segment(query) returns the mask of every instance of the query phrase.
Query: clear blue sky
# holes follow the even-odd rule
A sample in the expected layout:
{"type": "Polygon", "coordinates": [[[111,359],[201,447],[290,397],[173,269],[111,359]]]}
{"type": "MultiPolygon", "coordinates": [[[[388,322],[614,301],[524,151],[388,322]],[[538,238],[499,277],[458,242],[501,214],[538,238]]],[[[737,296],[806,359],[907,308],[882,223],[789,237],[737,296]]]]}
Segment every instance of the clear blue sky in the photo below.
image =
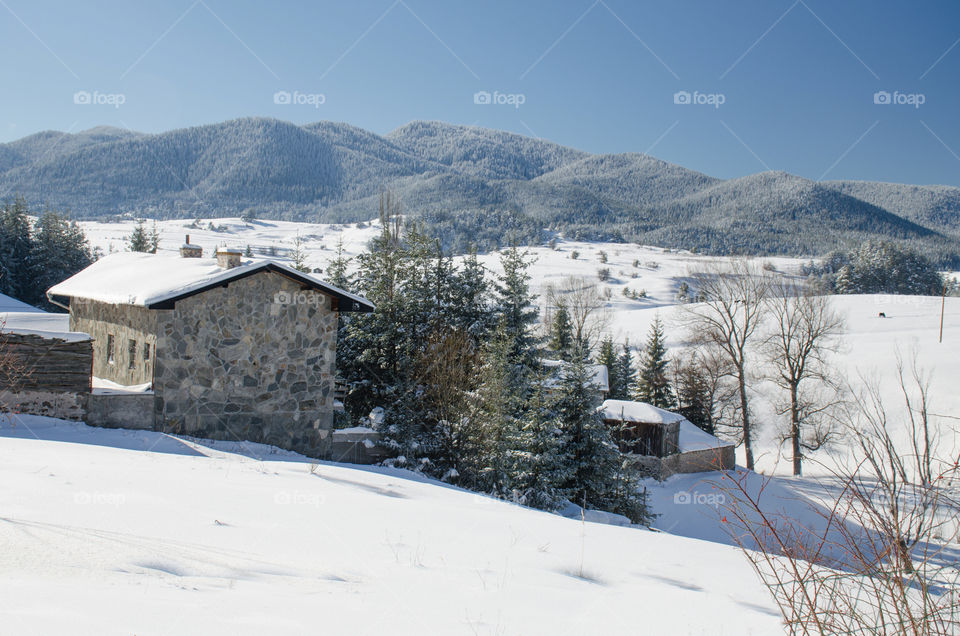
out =
{"type": "Polygon", "coordinates": [[[233,0],[97,1],[0,0],[3,106],[0,110],[0,141],[9,141],[44,129],[78,131],[101,124],[155,132],[258,114],[301,123],[335,119],[383,134],[412,120],[436,120],[510,130],[594,152],[642,152],[723,178],[774,168],[813,178],[841,178],[960,185],[960,4],[955,0],[666,0],[655,2],[632,0],[376,0],[255,3],[233,0]],[[522,105],[473,103],[478,91],[499,92],[502,101],[523,101],[522,105]],[[721,105],[674,103],[677,91],[721,105]],[[912,104],[875,104],[877,91],[912,104]],[[274,103],[277,91],[288,91],[300,104],[274,103]],[[73,103],[80,90],[105,103],[73,103]]]}

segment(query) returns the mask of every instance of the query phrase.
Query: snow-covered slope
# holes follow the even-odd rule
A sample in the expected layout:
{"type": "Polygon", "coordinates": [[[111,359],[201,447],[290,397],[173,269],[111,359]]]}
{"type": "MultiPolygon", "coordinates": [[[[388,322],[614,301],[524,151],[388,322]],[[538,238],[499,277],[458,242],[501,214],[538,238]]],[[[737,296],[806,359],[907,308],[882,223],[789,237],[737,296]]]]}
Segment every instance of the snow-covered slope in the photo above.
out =
{"type": "Polygon", "coordinates": [[[745,560],[733,547],[642,530],[578,521],[527,509],[426,481],[404,471],[312,463],[296,455],[255,444],[204,444],[149,432],[97,429],[34,416],[0,423],[0,541],[5,555],[0,572],[0,625],[10,634],[552,634],[781,634],[777,613],[745,560]]]}
{"type": "MultiPolygon", "coordinates": [[[[155,433],[100,429],[35,417],[0,423],[0,541],[7,555],[0,579],[0,625],[12,633],[130,634],[215,633],[672,634],[782,634],[776,611],[744,558],[732,547],[724,517],[724,474],[677,475],[664,482],[646,483],[659,532],[563,518],[462,491],[399,470],[320,463],[263,445],[186,440],[155,433]]],[[[609,315],[608,333],[640,345],[656,315],[663,319],[672,356],[686,346],[676,291],[696,272],[719,259],[638,245],[558,241],[556,248],[532,247],[532,279],[543,303],[549,286],[562,289],[566,278],[577,275],[596,285],[609,315]]],[[[842,350],[832,360],[839,374],[857,384],[877,376],[884,394],[899,402],[894,374],[898,352],[908,358],[914,351],[930,378],[934,412],[960,414],[960,395],[952,389],[960,378],[960,299],[946,300],[943,344],[939,343],[939,298],[841,295],[834,305],[847,318],[842,350]]],[[[324,269],[341,239],[347,256],[357,256],[378,230],[377,224],[326,225],[217,219],[198,227],[184,221],[159,222],[161,252],[174,252],[187,234],[209,254],[219,245],[252,249],[256,254],[287,258],[298,234],[311,267],[324,269]]],[[[830,489],[817,464],[844,461],[843,446],[814,454],[803,479],[788,478],[790,464],[781,458],[772,384],[755,383],[758,467],[771,476],[746,475],[749,490],[764,490],[764,507],[817,527],[816,502],[830,503],[830,489]]],[[[133,221],[116,224],[83,224],[93,244],[106,252],[123,250],[133,221]]],[[[792,276],[802,263],[798,259],[764,258],[757,263],[792,276]]],[[[486,254],[480,260],[494,273],[499,269],[498,254],[486,254]]],[[[943,430],[947,444],[959,444],[954,430],[943,430]]]]}

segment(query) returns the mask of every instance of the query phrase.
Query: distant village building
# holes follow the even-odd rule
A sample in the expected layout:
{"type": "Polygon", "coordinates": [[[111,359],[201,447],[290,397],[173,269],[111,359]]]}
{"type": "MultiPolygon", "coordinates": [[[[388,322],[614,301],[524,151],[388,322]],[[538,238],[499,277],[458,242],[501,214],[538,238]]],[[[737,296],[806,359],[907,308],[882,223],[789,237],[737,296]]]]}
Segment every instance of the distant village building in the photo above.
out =
{"type": "Polygon", "coordinates": [[[599,409],[604,421],[610,428],[622,452],[640,468],[641,473],[660,479],[665,479],[673,474],[703,472],[717,470],[733,470],[735,466],[735,448],[733,444],[722,441],[700,429],[680,415],[658,408],[646,403],[620,400],[605,400],[599,409]]]}
{"type": "Polygon", "coordinates": [[[47,292],[51,301],[68,309],[70,330],[92,335],[94,389],[87,418],[90,424],[146,428],[207,438],[258,441],[318,456],[329,455],[333,415],[338,312],[372,312],[372,303],[278,262],[262,259],[243,259],[239,250],[219,249],[212,260],[186,240],[179,256],[127,252],[108,255],[47,292]]]}

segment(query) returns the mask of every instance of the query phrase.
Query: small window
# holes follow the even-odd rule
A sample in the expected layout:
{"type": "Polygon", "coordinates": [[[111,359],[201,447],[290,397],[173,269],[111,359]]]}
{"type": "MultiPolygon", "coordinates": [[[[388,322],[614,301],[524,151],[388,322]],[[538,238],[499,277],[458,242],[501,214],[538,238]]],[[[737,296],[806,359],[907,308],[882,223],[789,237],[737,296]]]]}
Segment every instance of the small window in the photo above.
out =
{"type": "Polygon", "coordinates": [[[145,342],[143,350],[143,359],[146,363],[150,360],[151,354],[151,345],[145,342]]]}
{"type": "Polygon", "coordinates": [[[128,369],[135,369],[136,355],[137,345],[136,340],[130,339],[128,342],[128,369]]]}
{"type": "Polygon", "coordinates": [[[108,363],[113,364],[115,361],[115,339],[112,334],[108,334],[107,339],[107,359],[108,363]]]}

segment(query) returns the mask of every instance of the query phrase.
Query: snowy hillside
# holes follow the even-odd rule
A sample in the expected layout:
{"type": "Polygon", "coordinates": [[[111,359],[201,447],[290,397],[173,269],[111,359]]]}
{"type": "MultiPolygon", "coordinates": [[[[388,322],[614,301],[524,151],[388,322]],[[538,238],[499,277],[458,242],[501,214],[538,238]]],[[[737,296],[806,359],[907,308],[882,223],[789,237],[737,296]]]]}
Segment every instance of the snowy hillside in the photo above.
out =
{"type": "Polygon", "coordinates": [[[0,582],[2,632],[14,634],[384,634],[780,634],[779,617],[746,560],[732,547],[648,531],[569,519],[523,508],[426,481],[404,471],[312,463],[304,458],[257,444],[199,444],[156,433],[98,429],[37,417],[24,417],[0,423],[0,506],[4,510],[0,536],[5,555],[0,582]]]}
{"type": "MultiPolygon", "coordinates": [[[[548,514],[454,488],[407,471],[320,462],[263,445],[186,439],[158,433],[100,429],[28,415],[0,421],[0,504],[4,511],[0,534],[7,555],[0,590],[7,602],[0,610],[0,624],[16,634],[320,633],[555,634],[782,634],[779,614],[745,557],[733,546],[726,514],[731,476],[742,480],[749,492],[763,493],[763,511],[783,515],[817,532],[824,525],[816,507],[829,509],[836,493],[824,475],[848,458],[843,443],[813,454],[805,464],[805,478],[791,478],[789,460],[778,442],[775,386],[758,380],[751,390],[759,436],[756,445],[758,475],[744,472],[677,475],[663,482],[644,481],[656,519],[652,530],[620,526],[624,519],[600,512],[548,514]]],[[[607,334],[641,345],[655,317],[663,319],[670,356],[681,353],[686,344],[678,292],[698,272],[721,258],[629,244],[560,241],[554,247],[530,248],[532,282],[544,305],[550,288],[563,289],[573,275],[595,285],[608,315],[607,334]]],[[[830,364],[856,388],[875,377],[894,404],[900,399],[894,375],[897,354],[914,355],[931,379],[932,411],[942,414],[960,414],[960,396],[952,388],[960,377],[956,340],[960,335],[960,298],[946,300],[943,344],[938,342],[940,303],[935,297],[837,296],[834,305],[846,320],[842,346],[830,364]]],[[[308,265],[323,271],[341,240],[347,256],[356,256],[379,230],[376,223],[320,225],[231,219],[158,222],[161,252],[177,251],[186,234],[209,255],[222,244],[285,260],[299,235],[308,265]]],[[[106,253],[123,250],[134,223],[83,223],[92,244],[106,253]]],[[[792,276],[802,264],[800,259],[762,258],[756,264],[792,276]]],[[[498,253],[479,257],[492,272],[500,270],[498,253]]],[[[940,430],[947,446],[960,447],[956,431],[940,430]]]]}

